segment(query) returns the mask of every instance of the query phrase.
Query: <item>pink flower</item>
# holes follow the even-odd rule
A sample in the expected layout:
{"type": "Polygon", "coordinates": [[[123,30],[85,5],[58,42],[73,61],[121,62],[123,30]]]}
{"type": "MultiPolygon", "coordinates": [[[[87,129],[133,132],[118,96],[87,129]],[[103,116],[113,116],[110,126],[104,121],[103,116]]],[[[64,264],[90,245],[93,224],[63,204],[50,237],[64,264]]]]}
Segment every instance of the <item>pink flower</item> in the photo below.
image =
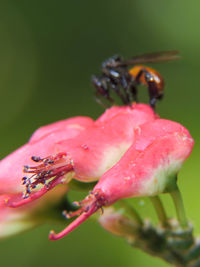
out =
{"type": "Polygon", "coordinates": [[[126,106],[109,108],[96,122],[86,117],[78,117],[58,122],[41,128],[34,133],[29,142],[8,156],[0,162],[0,196],[3,201],[2,212],[6,211],[5,202],[7,207],[20,207],[25,204],[32,204],[32,201],[42,196],[59,184],[67,184],[73,179],[85,182],[98,181],[91,194],[78,204],[82,207],[77,211],[65,216],[70,217],[77,215],[80,216],[58,235],[53,232],[49,233],[51,240],[59,239],[70,232],[103,206],[108,206],[122,198],[142,196],[152,196],[167,191],[175,183],[176,175],[185,159],[189,156],[193,146],[193,141],[188,131],[178,123],[160,119],[148,105],[140,104],[133,104],[132,107],[126,106]]]}
{"type": "MultiPolygon", "coordinates": [[[[86,117],[78,117],[65,120],[40,128],[34,133],[28,143],[0,161],[0,193],[1,203],[0,207],[1,213],[0,224],[6,226],[7,222],[12,224],[15,220],[9,219],[16,215],[19,221],[23,222],[22,218],[31,217],[32,212],[38,209],[41,202],[31,202],[34,200],[41,197],[49,191],[59,184],[66,184],[73,178],[85,182],[96,181],[117,162],[131,145],[135,135],[134,128],[148,121],[153,121],[157,116],[148,105],[138,104],[131,107],[113,107],[109,109],[96,121],[86,117]],[[18,207],[18,209],[11,209],[8,207],[18,207]],[[24,203],[29,205],[21,207],[24,203]]],[[[47,196],[52,197],[48,192],[47,196]]]]}
{"type": "Polygon", "coordinates": [[[56,147],[56,143],[66,139],[74,138],[78,135],[88,127],[93,124],[92,119],[83,117],[75,117],[77,118],[68,119],[63,121],[57,122],[47,126],[42,127],[35,132],[32,136],[28,143],[15,151],[2,160],[0,162],[0,171],[1,169],[0,178],[0,194],[13,194],[20,193],[24,191],[24,187],[22,184],[22,177],[25,175],[23,170],[23,166],[28,165],[33,165],[32,156],[38,155],[42,158],[48,157],[50,155],[55,155],[60,152],[56,147]]]}
{"type": "Polygon", "coordinates": [[[108,110],[95,122],[91,119],[86,117],[78,117],[58,122],[41,128],[35,132],[27,144],[12,153],[0,162],[0,195],[5,194],[11,194],[10,199],[7,199],[9,206],[18,206],[29,202],[36,198],[40,197],[59,183],[67,183],[73,178],[82,181],[88,182],[97,180],[121,158],[131,144],[134,138],[134,133],[133,129],[144,122],[154,120],[155,115],[151,108],[146,105],[138,104],[132,109],[129,107],[114,107],[108,110]],[[25,174],[24,182],[27,188],[23,200],[20,193],[24,191],[24,186],[21,181],[25,174]],[[38,184],[47,184],[38,190],[38,184]],[[31,167],[34,161],[41,164],[31,167]]]}
{"type": "Polygon", "coordinates": [[[104,173],[90,195],[87,196],[80,204],[81,208],[77,211],[66,216],[68,217],[72,217],[76,215],[80,215],[77,219],[72,222],[69,226],[60,233],[56,234],[52,231],[50,234],[50,239],[55,240],[61,238],[69,233],[82,223],[95,212],[103,206],[108,206],[123,198],[142,196],[152,196],[169,191],[176,185],[176,174],[180,169],[185,159],[188,157],[192,150],[193,144],[193,140],[187,130],[179,124],[168,120],[156,119],[156,120],[148,122],[136,128],[135,129],[135,137],[133,143],[119,161],[114,166],[104,173]]]}

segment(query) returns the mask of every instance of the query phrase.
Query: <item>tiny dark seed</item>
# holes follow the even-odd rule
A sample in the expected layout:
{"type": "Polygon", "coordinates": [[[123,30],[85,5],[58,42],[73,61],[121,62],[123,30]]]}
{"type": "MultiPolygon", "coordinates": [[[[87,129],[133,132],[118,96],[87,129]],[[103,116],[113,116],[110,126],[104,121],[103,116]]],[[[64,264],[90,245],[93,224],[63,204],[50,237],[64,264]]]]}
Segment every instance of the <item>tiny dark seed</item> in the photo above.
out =
{"type": "Polygon", "coordinates": [[[32,156],[31,159],[36,162],[42,161],[41,160],[41,158],[36,156],[32,156]]]}

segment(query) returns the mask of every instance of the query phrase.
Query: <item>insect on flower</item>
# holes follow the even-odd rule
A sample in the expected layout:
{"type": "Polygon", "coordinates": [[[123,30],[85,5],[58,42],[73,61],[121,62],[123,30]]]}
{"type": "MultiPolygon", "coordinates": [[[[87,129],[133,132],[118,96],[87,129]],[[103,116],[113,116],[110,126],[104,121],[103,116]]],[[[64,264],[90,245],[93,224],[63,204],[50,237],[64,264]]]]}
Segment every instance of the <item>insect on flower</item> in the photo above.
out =
{"type": "MultiPolygon", "coordinates": [[[[49,236],[50,240],[58,240],[69,233],[102,207],[111,205],[120,199],[141,196],[153,196],[170,190],[176,182],[176,175],[184,161],[190,155],[193,145],[193,140],[187,130],[178,123],[167,120],[160,119],[154,110],[156,100],[162,96],[162,81],[157,79],[159,74],[151,68],[134,66],[128,73],[126,69],[129,64],[129,61],[125,62],[118,59],[104,63],[104,73],[102,77],[93,79],[98,92],[110,101],[109,93],[110,87],[117,93],[126,105],[122,106],[114,106],[108,109],[95,121],[87,117],[77,117],[68,119],[42,127],[35,132],[27,144],[16,150],[0,162],[0,193],[7,207],[17,208],[29,203],[41,197],[56,186],[62,184],[67,184],[73,179],[83,182],[97,181],[96,185],[85,199],[76,203],[80,208],[74,212],[64,212],[65,218],[79,217],[57,235],[52,230],[49,236]],[[151,106],[145,104],[131,103],[130,92],[137,99],[136,86],[139,82],[148,86],[151,106]],[[110,76],[114,71],[118,73],[116,79],[110,76]],[[125,86],[124,80],[128,81],[131,75],[131,82],[125,86]],[[120,88],[124,90],[125,98],[121,96],[120,88]],[[102,84],[106,86],[102,90],[102,84]],[[151,79],[147,81],[150,74],[151,79]]],[[[145,55],[143,61],[141,57],[131,60],[130,64],[155,61],[166,60],[176,57],[177,52],[173,52],[145,55]]]]}
{"type": "Polygon", "coordinates": [[[136,65],[135,64],[159,62],[177,59],[178,57],[178,51],[167,51],[163,52],[159,52],[147,54],[139,55],[127,60],[123,60],[120,56],[114,56],[103,62],[101,71],[102,73],[101,77],[93,76],[92,78],[92,82],[96,89],[97,100],[102,103],[99,97],[102,96],[112,103],[115,102],[110,95],[112,89],[116,93],[125,105],[131,105],[132,100],[138,102],[138,95],[137,88],[140,83],[148,87],[150,102],[151,107],[155,108],[156,102],[157,100],[162,99],[163,95],[164,85],[164,81],[162,77],[156,70],[146,66],[142,65],[136,65]],[[129,65],[134,65],[131,69],[127,69],[129,65]]]}

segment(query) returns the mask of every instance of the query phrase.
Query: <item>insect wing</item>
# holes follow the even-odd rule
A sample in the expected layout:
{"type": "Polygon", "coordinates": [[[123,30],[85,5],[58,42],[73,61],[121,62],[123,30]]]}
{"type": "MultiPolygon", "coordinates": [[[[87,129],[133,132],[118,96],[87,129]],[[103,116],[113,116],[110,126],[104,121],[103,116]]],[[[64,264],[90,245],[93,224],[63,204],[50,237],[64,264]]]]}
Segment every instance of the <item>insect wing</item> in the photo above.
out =
{"type": "Polygon", "coordinates": [[[172,51],[166,51],[150,53],[134,56],[133,58],[119,62],[115,62],[112,67],[125,66],[137,64],[144,63],[152,63],[165,61],[176,60],[180,58],[179,53],[178,51],[174,50],[172,51]]]}

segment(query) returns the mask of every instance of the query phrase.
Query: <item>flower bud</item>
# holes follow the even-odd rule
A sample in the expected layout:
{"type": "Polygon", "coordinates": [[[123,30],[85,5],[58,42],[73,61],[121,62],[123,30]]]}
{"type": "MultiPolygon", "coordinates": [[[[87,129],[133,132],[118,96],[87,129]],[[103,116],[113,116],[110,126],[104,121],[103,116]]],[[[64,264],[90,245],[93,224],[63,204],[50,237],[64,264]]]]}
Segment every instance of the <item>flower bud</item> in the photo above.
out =
{"type": "Polygon", "coordinates": [[[132,220],[125,216],[124,216],[120,210],[116,211],[111,207],[104,209],[104,213],[100,216],[98,220],[101,226],[108,231],[115,235],[124,237],[128,238],[133,237],[135,231],[136,232],[138,228],[138,226],[132,220]]]}

